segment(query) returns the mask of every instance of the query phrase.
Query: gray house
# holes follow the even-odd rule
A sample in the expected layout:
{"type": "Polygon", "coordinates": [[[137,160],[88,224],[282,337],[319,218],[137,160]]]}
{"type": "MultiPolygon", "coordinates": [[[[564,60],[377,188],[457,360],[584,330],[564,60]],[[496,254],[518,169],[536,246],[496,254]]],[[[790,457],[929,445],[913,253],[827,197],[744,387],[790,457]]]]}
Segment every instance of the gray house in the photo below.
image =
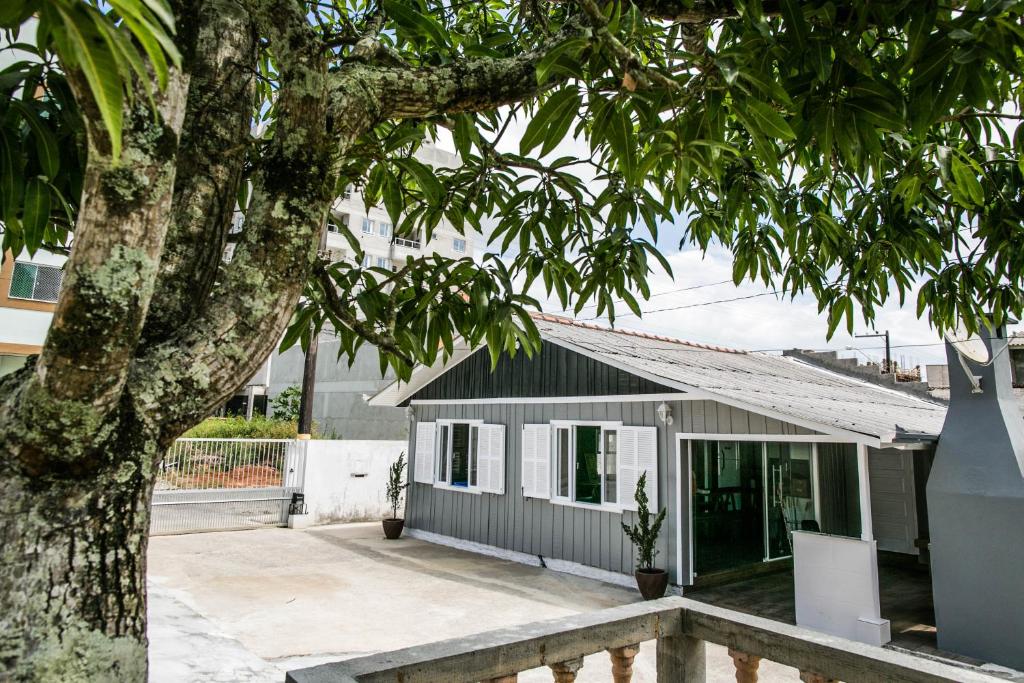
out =
{"type": "Polygon", "coordinates": [[[684,587],[716,573],[751,567],[792,555],[793,531],[814,531],[875,541],[879,549],[915,556],[927,535],[924,484],[945,411],[943,405],[838,374],[794,359],[695,344],[665,337],[599,327],[547,314],[534,317],[543,339],[541,351],[532,357],[503,355],[493,372],[487,350],[458,347],[447,363],[417,368],[408,383],[394,382],[369,399],[372,406],[408,407],[410,418],[410,476],[406,520],[415,535],[456,545],[627,583],[634,568],[634,552],[619,523],[635,521],[633,494],[640,475],[646,470],[650,501],[669,510],[658,547],[658,564],[668,569],[673,583],[684,587]]]}

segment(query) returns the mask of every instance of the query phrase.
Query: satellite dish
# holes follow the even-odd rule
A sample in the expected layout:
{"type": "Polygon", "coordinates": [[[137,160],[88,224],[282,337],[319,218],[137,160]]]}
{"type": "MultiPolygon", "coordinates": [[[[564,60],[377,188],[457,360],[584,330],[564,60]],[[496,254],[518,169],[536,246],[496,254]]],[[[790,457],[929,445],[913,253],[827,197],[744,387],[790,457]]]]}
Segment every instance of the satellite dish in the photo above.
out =
{"type": "Polygon", "coordinates": [[[961,322],[955,330],[949,330],[945,332],[945,338],[961,356],[976,363],[985,364],[990,360],[990,354],[987,344],[977,335],[968,333],[961,322]]]}

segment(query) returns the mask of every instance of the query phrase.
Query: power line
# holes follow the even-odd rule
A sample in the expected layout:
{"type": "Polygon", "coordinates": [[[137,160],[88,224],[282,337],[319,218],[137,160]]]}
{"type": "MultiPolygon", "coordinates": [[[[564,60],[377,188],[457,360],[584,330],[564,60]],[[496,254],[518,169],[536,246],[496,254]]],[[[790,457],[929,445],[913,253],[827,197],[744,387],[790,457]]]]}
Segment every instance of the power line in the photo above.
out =
{"type": "MultiPolygon", "coordinates": [[[[732,279],[722,281],[695,285],[653,294],[648,297],[647,301],[654,298],[661,296],[695,290],[725,284],[733,283],[732,279]]],[[[590,308],[596,307],[600,304],[594,303],[584,306],[580,311],[590,308]]],[[[615,299],[614,303],[623,303],[624,299],[615,299]]],[[[573,309],[562,309],[563,313],[573,309]]]]}
{"type": "MultiPolygon", "coordinates": [[[[854,347],[851,347],[839,349],[835,348],[810,349],[809,351],[816,352],[841,351],[846,350],[858,350],[862,351],[875,350],[884,350],[886,346],[864,347],[854,347]]],[[[911,344],[893,345],[889,348],[909,348],[924,347],[943,346],[946,342],[934,342],[932,343],[919,343],[911,344]]],[[[798,347],[790,347],[788,348],[766,349],[758,349],[749,351],[753,353],[770,352],[780,352],[790,350],[798,347]]],[[[807,349],[796,349],[799,350],[809,350],[807,349]]]]}
{"type": "MultiPolygon", "coordinates": [[[[647,315],[664,312],[680,310],[731,302],[751,299],[765,296],[778,294],[777,289],[772,291],[749,295],[683,305],[645,311],[641,311],[642,315],[647,315]]],[[[618,317],[636,315],[633,311],[627,311],[617,316],[618,317]]],[[[603,318],[605,316],[595,316],[584,320],[589,321],[603,318]]]]}

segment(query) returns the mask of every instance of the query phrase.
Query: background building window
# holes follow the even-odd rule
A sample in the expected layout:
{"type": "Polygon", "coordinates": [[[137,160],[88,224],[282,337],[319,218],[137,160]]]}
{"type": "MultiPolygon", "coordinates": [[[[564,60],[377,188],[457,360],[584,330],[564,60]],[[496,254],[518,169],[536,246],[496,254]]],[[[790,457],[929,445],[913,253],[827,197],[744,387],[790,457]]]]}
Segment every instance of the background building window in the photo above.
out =
{"type": "Polygon", "coordinates": [[[368,254],[364,254],[361,261],[361,266],[365,268],[370,266],[372,263],[372,257],[368,254]]]}
{"type": "Polygon", "coordinates": [[[374,223],[368,218],[363,218],[362,223],[362,233],[365,234],[372,235],[374,231],[374,223]]]}
{"type": "Polygon", "coordinates": [[[386,257],[377,257],[376,262],[376,266],[379,268],[391,269],[391,260],[386,257]]]}
{"type": "Polygon", "coordinates": [[[455,252],[460,253],[466,253],[466,239],[456,238],[453,241],[453,248],[455,252]]]}
{"type": "Polygon", "coordinates": [[[333,214],[328,217],[327,228],[329,233],[340,233],[342,225],[347,228],[349,224],[349,214],[333,214]]]}
{"type": "Polygon", "coordinates": [[[378,224],[378,234],[382,237],[390,237],[392,227],[390,223],[382,222],[378,224]]]}
{"type": "Polygon", "coordinates": [[[54,266],[48,266],[22,262],[15,262],[9,293],[9,297],[47,302],[56,302],[58,298],[63,272],[61,268],[54,266]]]}

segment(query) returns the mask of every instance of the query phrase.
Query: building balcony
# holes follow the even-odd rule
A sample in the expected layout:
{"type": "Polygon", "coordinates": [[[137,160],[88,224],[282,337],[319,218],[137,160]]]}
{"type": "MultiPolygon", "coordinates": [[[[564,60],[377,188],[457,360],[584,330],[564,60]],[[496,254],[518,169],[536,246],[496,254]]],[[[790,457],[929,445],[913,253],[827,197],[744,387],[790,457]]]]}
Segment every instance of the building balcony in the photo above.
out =
{"type": "Polygon", "coordinates": [[[397,246],[404,247],[412,249],[421,249],[421,243],[419,240],[415,240],[395,237],[394,244],[397,246]]]}
{"type": "Polygon", "coordinates": [[[288,672],[288,683],[414,683],[420,681],[479,681],[514,683],[522,672],[548,667],[556,683],[573,683],[580,674],[584,657],[605,651],[609,654],[608,667],[615,683],[627,683],[632,680],[634,659],[642,647],[653,647],[656,653],[656,678],[659,683],[703,683],[707,682],[706,642],[727,647],[739,682],[755,682],[762,658],[797,669],[800,681],[818,683],[837,681],[976,682],[1000,680],[980,672],[881,647],[868,645],[678,597],[670,597],[465,637],[288,672]]]}

